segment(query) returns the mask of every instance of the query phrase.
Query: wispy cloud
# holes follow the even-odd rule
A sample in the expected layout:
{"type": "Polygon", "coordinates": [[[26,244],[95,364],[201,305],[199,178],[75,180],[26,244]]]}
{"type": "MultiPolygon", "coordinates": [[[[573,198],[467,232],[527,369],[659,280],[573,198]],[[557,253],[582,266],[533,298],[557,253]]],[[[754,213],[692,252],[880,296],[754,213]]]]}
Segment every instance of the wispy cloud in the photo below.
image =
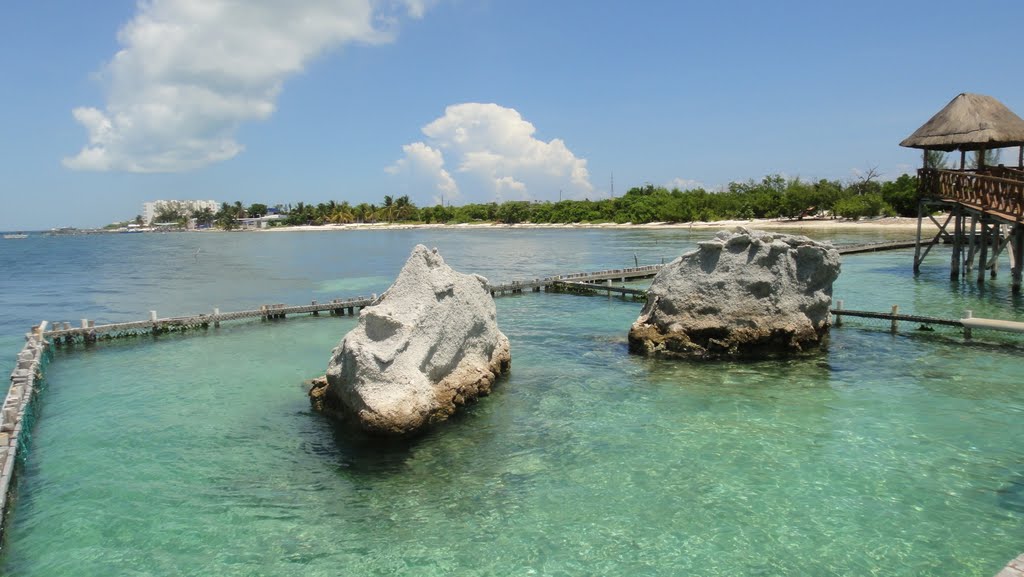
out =
{"type": "Polygon", "coordinates": [[[554,198],[562,191],[566,197],[582,197],[592,192],[586,160],[575,156],[560,138],[544,141],[535,138],[536,128],[514,109],[491,103],[465,103],[447,106],[445,114],[422,128],[428,142],[416,142],[402,147],[406,155],[386,170],[391,173],[409,175],[412,192],[444,193],[446,198],[452,198],[459,193],[464,194],[467,201],[554,198]],[[445,158],[451,161],[452,170],[445,168],[445,158]],[[412,174],[414,167],[420,171],[412,174]]]}
{"type": "Polygon", "coordinates": [[[666,184],[666,188],[670,189],[689,190],[704,187],[704,184],[700,181],[692,179],[687,179],[680,177],[676,177],[666,184]]]}
{"type": "Polygon", "coordinates": [[[402,14],[421,18],[429,0],[304,0],[298,3],[285,0],[142,0],[133,19],[118,32],[121,48],[100,72],[107,92],[105,108],[83,107],[73,109],[73,117],[88,130],[88,142],[78,154],[64,159],[64,166],[79,170],[150,172],[171,172],[187,170],[232,158],[244,149],[234,136],[243,122],[267,119],[274,112],[276,99],[286,78],[303,70],[311,59],[329,50],[353,43],[379,44],[393,39],[395,19],[402,14]]]}

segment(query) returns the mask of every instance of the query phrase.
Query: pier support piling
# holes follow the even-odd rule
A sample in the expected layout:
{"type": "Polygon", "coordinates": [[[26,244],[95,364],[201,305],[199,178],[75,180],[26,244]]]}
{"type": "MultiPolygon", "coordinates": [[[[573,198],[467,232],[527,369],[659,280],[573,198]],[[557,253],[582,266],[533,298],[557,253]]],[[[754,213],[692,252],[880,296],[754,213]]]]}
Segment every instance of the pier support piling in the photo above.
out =
{"type": "Polygon", "coordinates": [[[923,199],[918,201],[918,215],[916,235],[914,260],[913,267],[913,271],[916,276],[920,271],[920,264],[922,259],[921,252],[922,229],[925,207],[925,203],[923,199]]]}
{"type": "Polygon", "coordinates": [[[1022,277],[1022,271],[1024,271],[1024,225],[1017,223],[1013,229],[1011,245],[1011,261],[1012,293],[1017,294],[1021,293],[1022,277]]]}
{"type": "Polygon", "coordinates": [[[977,277],[977,283],[982,284],[984,283],[988,260],[988,251],[990,240],[989,227],[984,214],[980,218],[981,237],[979,240],[980,249],[979,250],[979,263],[977,277]]]}
{"type": "Polygon", "coordinates": [[[954,224],[953,249],[951,259],[950,280],[959,280],[962,257],[964,218],[961,206],[957,205],[954,210],[954,224]]]}

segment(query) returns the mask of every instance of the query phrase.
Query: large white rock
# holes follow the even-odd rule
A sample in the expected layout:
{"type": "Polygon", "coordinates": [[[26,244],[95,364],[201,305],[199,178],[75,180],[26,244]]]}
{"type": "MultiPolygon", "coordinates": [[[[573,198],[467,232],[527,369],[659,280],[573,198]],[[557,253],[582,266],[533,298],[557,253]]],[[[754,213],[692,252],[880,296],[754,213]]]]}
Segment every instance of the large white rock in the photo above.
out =
{"type": "Polygon", "coordinates": [[[395,435],[411,434],[430,424],[446,419],[457,407],[488,393],[497,376],[507,371],[510,365],[509,340],[497,327],[495,305],[484,277],[454,272],[436,251],[417,245],[392,286],[372,305],[361,310],[358,326],[348,333],[333,351],[326,375],[326,386],[314,386],[310,393],[313,406],[374,434],[395,435]]]}
{"type": "Polygon", "coordinates": [[[633,353],[666,358],[753,358],[777,356],[816,348],[828,335],[832,285],[840,270],[839,254],[831,245],[816,242],[806,237],[748,230],[739,226],[734,232],[719,232],[714,239],[699,243],[697,250],[685,254],[665,266],[655,278],[648,294],[648,301],[629,333],[629,348],[633,353]]]}

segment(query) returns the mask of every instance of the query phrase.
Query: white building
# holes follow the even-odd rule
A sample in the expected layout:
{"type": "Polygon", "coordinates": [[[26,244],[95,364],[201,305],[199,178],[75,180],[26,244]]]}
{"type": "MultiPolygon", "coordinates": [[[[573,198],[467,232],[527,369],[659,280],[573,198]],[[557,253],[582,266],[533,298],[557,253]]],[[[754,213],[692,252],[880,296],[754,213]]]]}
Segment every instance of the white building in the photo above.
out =
{"type": "Polygon", "coordinates": [[[183,213],[190,218],[197,212],[205,208],[209,208],[212,212],[217,212],[221,204],[213,200],[157,200],[143,203],[143,213],[142,211],[143,222],[148,225],[152,224],[157,214],[163,210],[170,208],[176,209],[183,213]]]}

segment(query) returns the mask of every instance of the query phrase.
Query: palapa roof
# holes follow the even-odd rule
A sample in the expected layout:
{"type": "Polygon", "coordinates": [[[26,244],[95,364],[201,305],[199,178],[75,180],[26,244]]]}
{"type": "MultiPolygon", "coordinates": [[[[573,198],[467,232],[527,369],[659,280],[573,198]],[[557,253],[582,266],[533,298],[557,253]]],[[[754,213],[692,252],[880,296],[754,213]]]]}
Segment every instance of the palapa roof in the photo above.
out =
{"type": "Polygon", "coordinates": [[[981,94],[961,93],[916,131],[901,142],[899,146],[940,151],[991,149],[1024,145],[1024,121],[995,98],[981,94]]]}

